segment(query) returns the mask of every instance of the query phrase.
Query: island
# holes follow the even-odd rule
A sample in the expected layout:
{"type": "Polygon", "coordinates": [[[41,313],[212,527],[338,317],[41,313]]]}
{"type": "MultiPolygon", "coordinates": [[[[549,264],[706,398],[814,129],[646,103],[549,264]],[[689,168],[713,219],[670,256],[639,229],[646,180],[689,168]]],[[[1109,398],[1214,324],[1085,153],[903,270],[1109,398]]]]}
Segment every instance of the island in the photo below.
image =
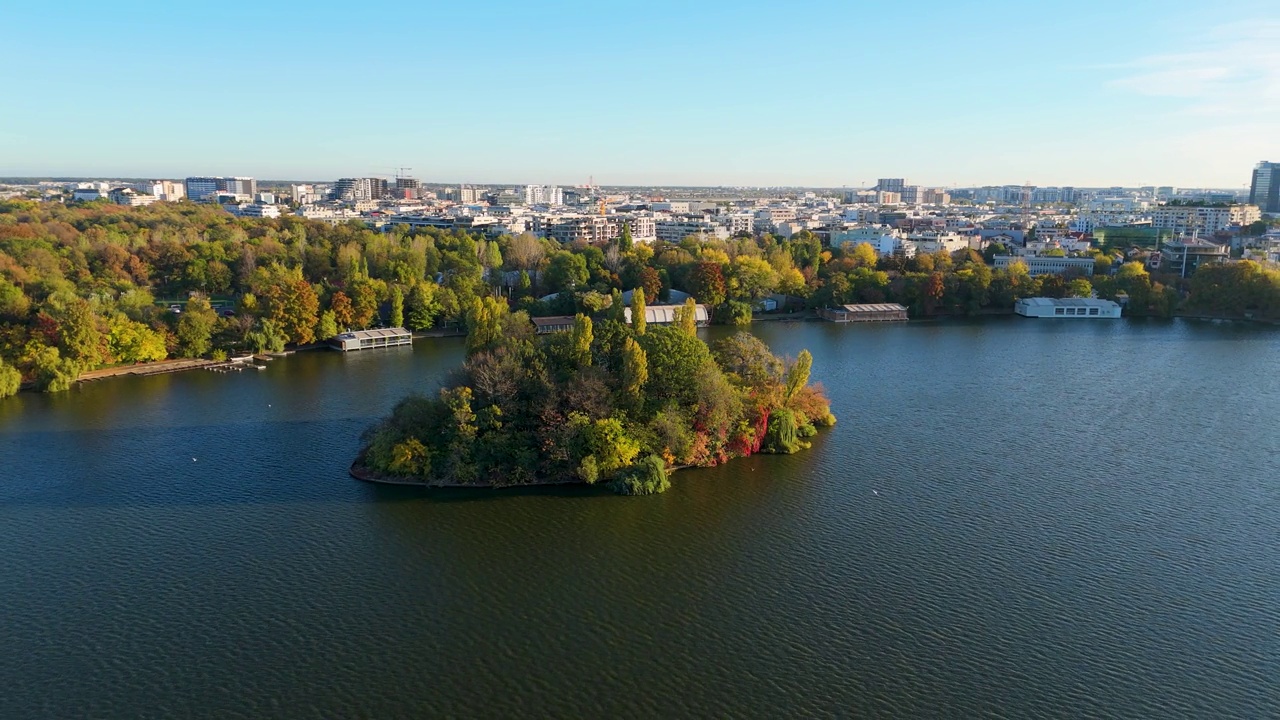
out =
{"type": "Polygon", "coordinates": [[[364,447],[352,466],[352,475],[365,480],[454,487],[500,487],[566,483],[603,484],[618,494],[645,496],[668,489],[670,470],[688,467],[708,467],[760,452],[790,454],[810,446],[806,439],[836,422],[821,386],[809,383],[812,358],[806,350],[790,361],[777,357],[760,339],[743,331],[709,345],[697,336],[697,305],[691,300],[674,311],[671,325],[648,325],[642,292],[633,292],[630,308],[616,291],[607,311],[595,319],[578,313],[564,331],[538,333],[528,315],[493,297],[477,298],[468,313],[467,360],[434,396],[412,395],[399,402],[389,416],[366,432],[364,447]]]}

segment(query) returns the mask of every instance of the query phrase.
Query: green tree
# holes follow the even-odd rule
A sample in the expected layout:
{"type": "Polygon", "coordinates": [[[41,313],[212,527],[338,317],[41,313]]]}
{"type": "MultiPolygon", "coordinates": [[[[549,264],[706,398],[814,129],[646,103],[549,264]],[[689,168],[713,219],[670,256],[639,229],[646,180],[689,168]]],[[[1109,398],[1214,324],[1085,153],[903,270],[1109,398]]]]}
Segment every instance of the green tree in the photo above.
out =
{"type": "Polygon", "coordinates": [[[335,314],[333,310],[325,310],[320,315],[315,332],[316,339],[321,341],[330,339],[339,334],[338,326],[335,318],[335,314]]]}
{"type": "Polygon", "coordinates": [[[420,281],[415,284],[410,292],[407,304],[407,327],[411,330],[425,330],[433,326],[436,318],[441,312],[441,308],[435,297],[435,285],[425,281],[420,281]]]}
{"type": "Polygon", "coordinates": [[[67,300],[58,307],[54,307],[52,314],[57,322],[58,328],[60,355],[76,362],[82,367],[91,367],[102,363],[102,337],[97,326],[97,317],[91,305],[82,298],[75,297],[67,300]]]}
{"type": "Polygon", "coordinates": [[[633,241],[632,234],[629,223],[624,223],[621,232],[618,245],[620,252],[627,253],[633,248],[633,241]]]}
{"type": "Polygon", "coordinates": [[[36,352],[32,360],[32,366],[35,388],[42,392],[60,392],[68,390],[76,381],[81,371],[81,367],[74,359],[61,357],[57,347],[45,346],[36,352]]]}
{"type": "Polygon", "coordinates": [[[590,366],[592,358],[591,349],[593,338],[593,328],[591,318],[582,314],[577,314],[574,319],[574,323],[570,335],[570,355],[576,367],[581,368],[590,366]]]}
{"type": "Polygon", "coordinates": [[[648,362],[646,352],[634,338],[627,337],[623,343],[621,371],[622,392],[633,402],[640,400],[643,389],[648,379],[648,362]]]}
{"type": "Polygon", "coordinates": [[[565,250],[561,250],[551,254],[546,272],[546,288],[549,292],[572,291],[587,283],[589,274],[585,258],[581,255],[565,250]]]}
{"type": "Polygon", "coordinates": [[[467,347],[469,355],[499,345],[503,337],[503,328],[508,316],[508,309],[505,303],[491,296],[474,299],[467,315],[467,347]]]}
{"type": "Polygon", "coordinates": [[[618,479],[612,482],[609,486],[612,491],[621,495],[634,495],[638,496],[660,494],[670,488],[670,484],[664,460],[656,455],[649,455],[620,475],[618,479]]]}
{"type": "Polygon", "coordinates": [[[779,278],[775,270],[766,260],[756,257],[745,255],[740,255],[734,259],[732,271],[732,279],[739,298],[755,301],[774,291],[777,286],[779,278]]]}
{"type": "Polygon", "coordinates": [[[392,286],[390,294],[390,310],[388,323],[390,327],[402,327],[404,324],[404,296],[399,286],[392,286]]]}
{"type": "Polygon", "coordinates": [[[5,364],[3,360],[0,360],[0,399],[16,394],[20,388],[21,382],[21,374],[17,369],[5,364]]]}
{"type": "Polygon", "coordinates": [[[646,331],[646,315],[645,294],[643,288],[637,288],[632,291],[631,304],[631,326],[636,335],[644,335],[646,331]]]}
{"type": "Polygon", "coordinates": [[[1068,282],[1066,291],[1067,297],[1082,298],[1086,298],[1091,297],[1093,289],[1092,285],[1089,280],[1082,278],[1075,278],[1068,282]]]}
{"type": "Polygon", "coordinates": [[[184,357],[193,358],[200,357],[210,352],[212,335],[217,321],[217,315],[206,298],[202,296],[195,296],[188,303],[178,322],[176,332],[179,353],[184,357]]]}
{"type": "Polygon", "coordinates": [[[812,356],[807,349],[800,352],[795,363],[788,369],[785,396],[789,401],[799,390],[807,385],[812,367],[812,356]]]}
{"type": "Polygon", "coordinates": [[[277,322],[268,318],[261,319],[257,329],[250,332],[246,335],[246,340],[256,354],[271,353],[278,353],[284,350],[287,339],[282,326],[277,322]]]}

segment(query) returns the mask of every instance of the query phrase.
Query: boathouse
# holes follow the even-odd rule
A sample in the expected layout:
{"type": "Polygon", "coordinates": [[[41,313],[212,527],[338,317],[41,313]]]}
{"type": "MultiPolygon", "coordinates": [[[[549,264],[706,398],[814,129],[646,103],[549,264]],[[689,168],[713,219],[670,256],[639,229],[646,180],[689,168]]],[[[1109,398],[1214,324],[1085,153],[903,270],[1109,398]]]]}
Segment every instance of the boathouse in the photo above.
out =
{"type": "Polygon", "coordinates": [[[844,323],[857,322],[877,322],[904,321],[908,320],[907,307],[894,303],[875,303],[871,304],[850,304],[829,308],[823,308],[818,310],[819,317],[834,322],[844,323]]]}
{"type": "Polygon", "coordinates": [[[535,327],[536,334],[546,334],[560,332],[567,332],[572,330],[575,322],[575,316],[550,316],[546,317],[536,317],[531,319],[535,327]]]}
{"type": "Polygon", "coordinates": [[[1047,318],[1121,318],[1121,306],[1113,301],[1089,298],[1055,298],[1035,297],[1019,299],[1015,303],[1015,312],[1024,317],[1047,318]]]}
{"type": "Polygon", "coordinates": [[[408,345],[412,344],[412,334],[403,327],[351,331],[342,333],[329,340],[331,346],[343,352],[358,350],[408,345]]]}

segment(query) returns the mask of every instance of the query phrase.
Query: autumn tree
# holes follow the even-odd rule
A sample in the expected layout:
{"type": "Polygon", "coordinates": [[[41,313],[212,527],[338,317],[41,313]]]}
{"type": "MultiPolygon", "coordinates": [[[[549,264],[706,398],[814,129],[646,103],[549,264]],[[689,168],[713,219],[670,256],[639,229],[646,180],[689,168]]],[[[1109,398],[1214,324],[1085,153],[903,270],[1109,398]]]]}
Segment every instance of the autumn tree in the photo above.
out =
{"type": "Polygon", "coordinates": [[[693,298],[687,298],[683,306],[676,310],[675,325],[679,330],[689,336],[696,337],[697,333],[697,305],[693,298]]]}
{"type": "Polygon", "coordinates": [[[330,309],[334,316],[335,323],[340,330],[349,329],[353,327],[354,316],[351,301],[347,294],[340,290],[334,292],[330,300],[330,309]]]}
{"type": "Polygon", "coordinates": [[[697,263],[692,273],[690,284],[692,294],[703,303],[715,307],[721,305],[726,299],[726,284],[721,264],[714,262],[705,261],[697,263]]]}

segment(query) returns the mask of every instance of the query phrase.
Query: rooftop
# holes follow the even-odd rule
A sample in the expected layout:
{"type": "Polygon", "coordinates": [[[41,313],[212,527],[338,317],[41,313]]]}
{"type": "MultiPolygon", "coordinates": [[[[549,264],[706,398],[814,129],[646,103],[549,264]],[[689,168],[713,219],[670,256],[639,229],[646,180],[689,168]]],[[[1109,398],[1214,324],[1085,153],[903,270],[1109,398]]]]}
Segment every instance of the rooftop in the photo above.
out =
{"type": "Polygon", "coordinates": [[[1118,305],[1112,301],[1092,298],[1056,298],[1035,297],[1022,299],[1018,301],[1030,306],[1049,307],[1089,307],[1108,308],[1118,305]]]}
{"type": "Polygon", "coordinates": [[[352,331],[341,333],[335,337],[339,339],[365,339],[383,337],[402,337],[412,335],[409,331],[402,327],[384,328],[352,331]]]}

